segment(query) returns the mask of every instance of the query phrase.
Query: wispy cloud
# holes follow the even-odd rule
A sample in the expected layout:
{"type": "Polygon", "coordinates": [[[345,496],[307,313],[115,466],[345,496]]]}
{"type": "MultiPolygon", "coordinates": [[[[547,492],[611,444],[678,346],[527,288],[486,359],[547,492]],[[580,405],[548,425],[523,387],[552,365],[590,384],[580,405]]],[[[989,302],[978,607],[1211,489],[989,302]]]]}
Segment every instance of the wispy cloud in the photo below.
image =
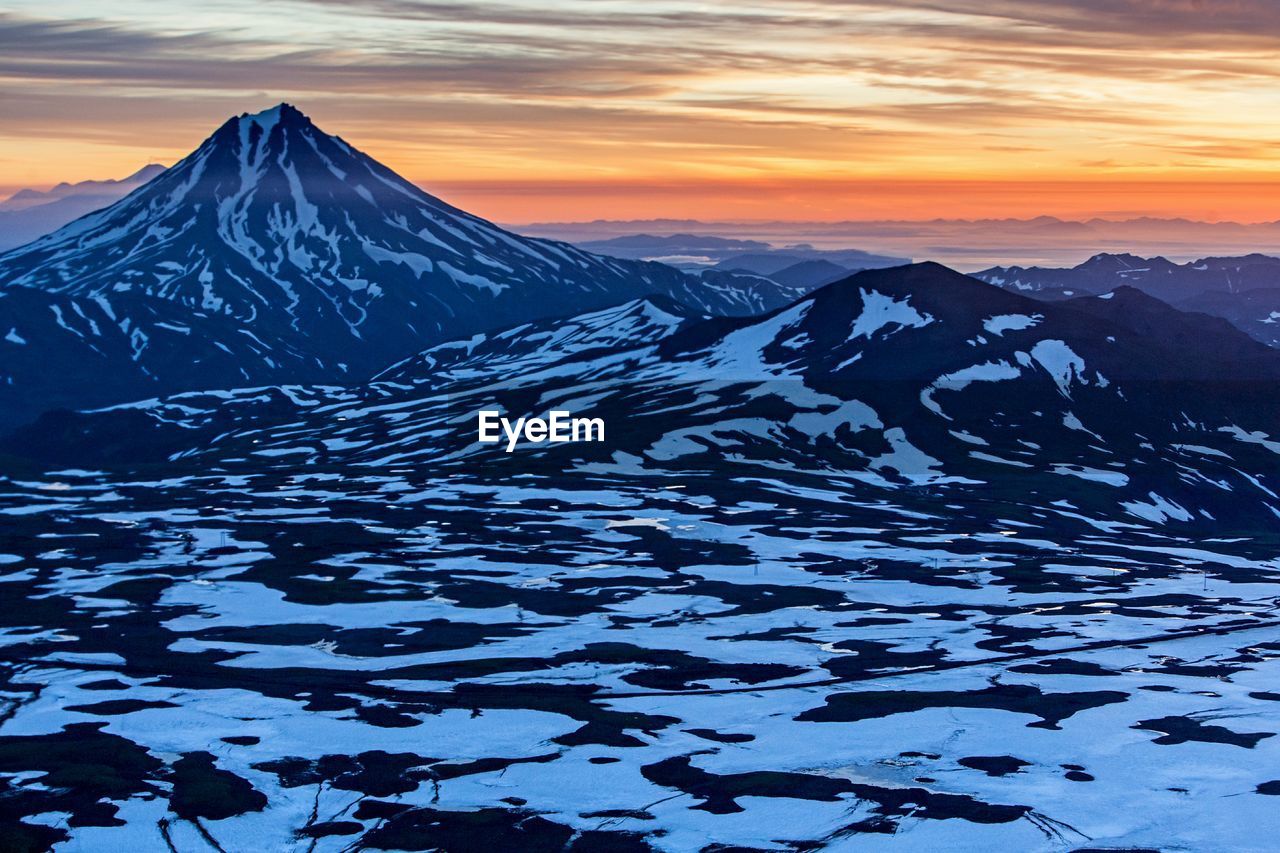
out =
{"type": "Polygon", "coordinates": [[[159,4],[126,0],[107,6],[82,0],[20,1],[0,17],[0,143],[10,148],[0,171],[55,139],[64,150],[75,140],[99,154],[181,153],[225,115],[287,98],[416,179],[460,181],[626,181],[649,178],[735,180],[923,176],[1004,178],[1225,170],[1274,171],[1280,118],[1280,4],[1262,0],[717,0],[507,0],[287,0],[273,4],[235,0],[159,4]]]}

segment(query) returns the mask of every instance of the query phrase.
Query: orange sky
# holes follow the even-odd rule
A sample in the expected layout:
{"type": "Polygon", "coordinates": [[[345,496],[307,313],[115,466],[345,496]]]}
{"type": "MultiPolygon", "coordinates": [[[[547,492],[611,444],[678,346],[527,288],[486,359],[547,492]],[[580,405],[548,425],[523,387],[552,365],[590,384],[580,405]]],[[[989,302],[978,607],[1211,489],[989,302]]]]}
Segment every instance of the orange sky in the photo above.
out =
{"type": "Polygon", "coordinates": [[[1280,176],[1245,179],[1226,176],[1199,180],[1090,178],[1081,180],[837,180],[722,181],[583,183],[496,183],[421,181],[422,185],[460,207],[506,223],[608,219],[663,219],[816,221],[1034,218],[1045,214],[1065,219],[1183,218],[1211,222],[1268,222],[1280,220],[1280,176]]]}
{"type": "Polygon", "coordinates": [[[1251,221],[1280,219],[1274,203],[1280,182],[1280,4],[1265,0],[833,0],[481,0],[320,0],[90,3],[85,0],[16,0],[0,16],[0,190],[127,174],[149,161],[171,162],[191,149],[226,116],[289,100],[320,124],[454,203],[503,222],[606,218],[831,219],[1149,215],[1251,221]]]}

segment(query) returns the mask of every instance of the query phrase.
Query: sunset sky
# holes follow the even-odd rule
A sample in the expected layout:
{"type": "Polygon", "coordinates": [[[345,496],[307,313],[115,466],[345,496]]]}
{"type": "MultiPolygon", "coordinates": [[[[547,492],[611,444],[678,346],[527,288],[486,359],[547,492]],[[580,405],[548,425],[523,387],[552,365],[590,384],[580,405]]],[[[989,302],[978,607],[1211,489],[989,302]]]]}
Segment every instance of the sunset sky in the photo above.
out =
{"type": "Polygon", "coordinates": [[[1280,219],[1280,3],[1270,0],[569,0],[478,2],[463,0],[204,0],[200,2],[11,0],[0,14],[0,193],[62,181],[125,176],[147,162],[174,162],[228,116],[288,100],[319,123],[446,199],[499,221],[669,217],[761,219],[849,219],[1059,215],[1065,217],[1149,215],[1251,221],[1280,219]]]}

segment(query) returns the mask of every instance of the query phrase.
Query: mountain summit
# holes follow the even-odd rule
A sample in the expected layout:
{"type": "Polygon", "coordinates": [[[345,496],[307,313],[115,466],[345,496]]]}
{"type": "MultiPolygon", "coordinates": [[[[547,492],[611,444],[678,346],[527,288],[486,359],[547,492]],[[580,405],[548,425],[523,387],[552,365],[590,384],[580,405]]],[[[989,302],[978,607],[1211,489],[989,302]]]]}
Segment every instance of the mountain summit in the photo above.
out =
{"type": "MultiPolygon", "coordinates": [[[[329,382],[359,380],[436,342],[475,332],[609,306],[651,294],[672,298],[700,313],[751,314],[783,305],[802,293],[759,278],[687,274],[661,264],[603,258],[562,243],[520,237],[433,197],[338,137],[324,133],[298,109],[282,103],[263,112],[230,118],[185,159],[112,206],[89,215],[0,258],[0,292],[37,291],[46,299],[71,300],[60,309],[64,318],[92,315],[88,334],[120,339],[90,350],[122,349],[132,363],[104,368],[139,372],[136,389],[95,396],[91,377],[82,377],[89,397],[56,401],[81,407],[181,390],[287,381],[329,382]],[[214,335],[203,364],[151,363],[152,343],[177,325],[188,338],[185,350],[200,352],[197,341],[214,335]],[[165,316],[162,326],[141,330],[137,313],[165,316]],[[227,334],[253,352],[228,358],[227,334]]],[[[12,312],[21,300],[0,301],[0,318],[19,340],[30,341],[49,325],[49,312],[38,310],[39,321],[12,312]]],[[[28,366],[44,363],[39,339],[26,353],[28,366]]],[[[83,348],[87,339],[76,329],[66,344],[83,348]]],[[[77,359],[62,355],[59,359],[74,373],[77,359]]],[[[7,354],[0,343],[0,371],[7,354]]]]}
{"type": "Polygon", "coordinates": [[[659,265],[601,259],[563,244],[521,238],[436,199],[334,135],[325,134],[295,107],[284,103],[263,112],[229,119],[182,162],[132,196],[0,259],[0,282],[90,298],[135,291],[249,324],[253,331],[291,338],[294,330],[317,359],[359,376],[448,336],[618,303],[651,292],[665,293],[708,313],[749,312],[770,306],[732,298],[740,295],[711,292],[686,275],[659,265]]]}

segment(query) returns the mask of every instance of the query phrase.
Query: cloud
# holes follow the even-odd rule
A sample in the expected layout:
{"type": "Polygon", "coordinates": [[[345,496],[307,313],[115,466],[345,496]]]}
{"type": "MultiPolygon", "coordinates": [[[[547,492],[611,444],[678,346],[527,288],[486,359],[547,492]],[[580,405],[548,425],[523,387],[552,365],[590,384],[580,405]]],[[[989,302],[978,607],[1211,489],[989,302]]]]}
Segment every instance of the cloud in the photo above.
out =
{"type": "MultiPolygon", "coordinates": [[[[968,15],[978,19],[1001,20],[1026,27],[1066,43],[1086,43],[1091,39],[1119,36],[1146,40],[1171,39],[1202,41],[1216,49],[1239,45],[1242,41],[1252,44],[1273,44],[1280,39],[1280,7],[1269,0],[1033,0],[956,0],[944,4],[933,0],[902,0],[891,5],[953,16],[968,15]]],[[[865,7],[885,7],[888,3],[857,3],[865,7]]]]}
{"type": "Polygon", "coordinates": [[[731,5],[714,0],[544,0],[538,4],[455,0],[287,0],[271,4],[241,0],[177,9],[137,0],[59,5],[56,19],[41,3],[21,1],[18,10],[0,14],[0,97],[6,106],[0,140],[79,139],[86,145],[159,145],[179,156],[227,115],[285,99],[298,103],[320,121],[415,177],[497,181],[632,176],[721,179],[777,174],[801,177],[918,174],[1068,175],[1081,170],[1272,168],[1276,78],[1280,71],[1280,4],[1250,0],[745,0],[731,5]]]}

